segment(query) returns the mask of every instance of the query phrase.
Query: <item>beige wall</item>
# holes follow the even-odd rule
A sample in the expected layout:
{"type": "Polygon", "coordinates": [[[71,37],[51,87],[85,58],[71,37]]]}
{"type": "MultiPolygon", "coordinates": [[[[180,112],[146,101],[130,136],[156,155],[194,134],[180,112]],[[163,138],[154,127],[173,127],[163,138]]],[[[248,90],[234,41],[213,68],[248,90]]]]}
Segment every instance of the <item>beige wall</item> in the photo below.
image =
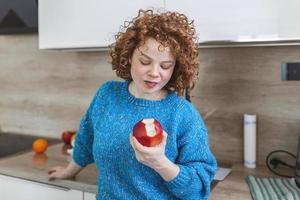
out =
{"type": "Polygon", "coordinates": [[[263,164],[266,156],[271,151],[277,149],[283,149],[296,153],[297,142],[300,131],[300,81],[281,81],[281,65],[283,62],[300,61],[300,46],[291,46],[289,47],[263,47],[233,48],[203,49],[201,56],[202,65],[198,85],[194,93],[196,99],[195,103],[203,114],[212,110],[213,113],[209,116],[205,120],[210,132],[211,143],[214,151],[219,158],[226,160],[243,160],[243,113],[256,114],[258,118],[257,122],[258,140],[258,161],[263,164]]]}
{"type": "MultiPolygon", "coordinates": [[[[192,94],[192,100],[204,118],[209,131],[210,142],[213,151],[219,160],[228,161],[243,161],[243,113],[258,114],[258,161],[263,164],[267,152],[277,149],[284,149],[295,153],[300,129],[300,81],[281,82],[281,63],[288,61],[300,61],[300,46],[291,46],[289,47],[272,47],[228,48],[200,49],[200,55],[201,65],[198,83],[192,94]]],[[[76,52],[44,51],[38,50],[37,35],[9,35],[0,37],[0,125],[3,131],[7,131],[53,137],[59,137],[62,131],[68,129],[77,129],[80,118],[87,107],[98,86],[106,80],[117,79],[110,67],[108,52],[76,52]]]]}
{"type": "Polygon", "coordinates": [[[13,36],[0,36],[0,65],[1,69],[0,76],[0,125],[4,131],[10,131],[37,135],[55,137],[59,137],[62,131],[68,129],[77,129],[80,118],[89,104],[99,85],[104,81],[115,77],[108,62],[109,57],[107,52],[89,52],[87,53],[51,51],[42,51],[38,50],[38,43],[36,35],[20,35],[13,36]]]}

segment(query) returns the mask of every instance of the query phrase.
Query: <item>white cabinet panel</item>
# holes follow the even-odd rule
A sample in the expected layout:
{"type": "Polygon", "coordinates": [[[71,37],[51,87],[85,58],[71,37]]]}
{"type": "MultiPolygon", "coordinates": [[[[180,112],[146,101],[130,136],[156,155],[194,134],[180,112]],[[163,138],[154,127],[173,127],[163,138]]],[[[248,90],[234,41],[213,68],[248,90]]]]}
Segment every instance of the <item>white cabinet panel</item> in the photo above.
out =
{"type": "Polygon", "coordinates": [[[145,1],[141,0],[121,1],[113,0],[108,1],[100,0],[44,0],[39,2],[39,49],[64,48],[78,48],[101,47],[106,47],[114,41],[114,35],[118,32],[121,25],[123,25],[125,20],[130,20],[137,15],[138,10],[142,8],[145,9],[150,7],[159,8],[163,8],[164,4],[164,0],[149,0],[145,1]]]}
{"type": "Polygon", "coordinates": [[[192,0],[187,0],[183,1],[179,0],[166,0],[166,10],[178,11],[186,14],[189,18],[194,20],[200,41],[231,40],[245,39],[272,38],[277,37],[278,33],[278,4],[273,0],[229,0],[225,1],[213,0],[208,1],[204,0],[200,0],[196,1],[192,0]]]}
{"type": "Polygon", "coordinates": [[[118,1],[88,0],[84,1],[76,0],[44,0],[39,2],[39,49],[87,48],[93,48],[106,47],[114,41],[114,37],[125,20],[130,20],[137,15],[137,11],[140,9],[154,8],[164,10],[178,11],[186,14],[190,19],[194,19],[200,42],[222,40],[245,41],[270,41],[296,39],[300,39],[300,0],[229,0],[225,1],[213,0],[208,1],[206,0],[147,0],[118,1]]]}
{"type": "Polygon", "coordinates": [[[84,192],[84,200],[96,200],[96,194],[84,192]]]}
{"type": "Polygon", "coordinates": [[[279,36],[284,39],[300,39],[300,0],[278,0],[279,4],[278,8],[279,18],[279,36]]]}
{"type": "Polygon", "coordinates": [[[20,199],[25,200],[41,200],[39,199],[48,200],[83,200],[83,192],[75,190],[69,190],[64,188],[52,186],[31,181],[29,181],[17,178],[7,177],[9,176],[0,175],[0,200],[16,200],[20,199]]]}

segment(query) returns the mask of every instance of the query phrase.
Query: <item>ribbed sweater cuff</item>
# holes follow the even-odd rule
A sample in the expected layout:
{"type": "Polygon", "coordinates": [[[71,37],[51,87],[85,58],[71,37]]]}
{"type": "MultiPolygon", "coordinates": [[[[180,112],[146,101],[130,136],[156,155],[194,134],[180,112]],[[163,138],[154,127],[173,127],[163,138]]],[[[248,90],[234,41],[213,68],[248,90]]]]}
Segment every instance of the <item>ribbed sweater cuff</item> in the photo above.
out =
{"type": "Polygon", "coordinates": [[[78,165],[82,167],[84,167],[89,164],[93,162],[93,161],[87,158],[87,156],[79,151],[78,148],[74,148],[73,155],[73,161],[78,165]]]}
{"type": "Polygon", "coordinates": [[[73,155],[73,160],[75,163],[81,167],[85,167],[86,165],[86,163],[82,162],[82,159],[78,158],[78,157],[73,155]]]}

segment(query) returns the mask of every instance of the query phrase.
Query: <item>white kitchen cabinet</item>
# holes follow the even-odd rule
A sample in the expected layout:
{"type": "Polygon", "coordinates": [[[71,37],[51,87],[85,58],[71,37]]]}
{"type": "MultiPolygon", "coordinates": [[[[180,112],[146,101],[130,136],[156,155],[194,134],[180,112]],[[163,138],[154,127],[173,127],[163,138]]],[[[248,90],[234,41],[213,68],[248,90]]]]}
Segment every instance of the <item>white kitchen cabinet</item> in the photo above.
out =
{"type": "Polygon", "coordinates": [[[300,37],[300,0],[287,0],[289,1],[283,0],[277,0],[278,2],[278,12],[279,26],[278,28],[279,32],[279,36],[284,39],[299,39],[300,37]]]}
{"type": "Polygon", "coordinates": [[[166,10],[178,11],[186,14],[190,19],[194,19],[197,32],[199,36],[200,42],[224,40],[241,41],[270,41],[283,40],[300,39],[300,0],[242,0],[229,0],[225,1],[213,0],[208,1],[204,0],[200,0],[196,1],[192,0],[185,0],[184,2],[180,0],[166,0],[166,10]]]}
{"type": "Polygon", "coordinates": [[[30,181],[18,178],[15,178],[3,175],[0,175],[0,200],[16,200],[20,199],[25,200],[41,200],[39,199],[48,200],[83,200],[83,193],[84,192],[65,188],[49,185],[32,181],[30,181]]]}
{"type": "Polygon", "coordinates": [[[247,39],[262,37],[275,37],[277,33],[277,4],[272,0],[230,0],[226,1],[212,0],[208,1],[204,0],[192,1],[194,0],[185,0],[184,2],[179,0],[166,0],[166,9],[178,11],[187,14],[190,19],[193,19],[201,42],[207,41],[226,40],[237,40],[242,38],[247,39]]]}
{"type": "Polygon", "coordinates": [[[300,40],[300,0],[229,0],[225,1],[213,0],[208,1],[204,0],[200,0],[196,1],[192,0],[150,0],[146,1],[140,0],[124,1],[110,0],[112,1],[96,0],[88,0],[84,1],[74,0],[44,0],[39,2],[39,49],[61,49],[84,48],[106,48],[114,41],[114,37],[125,20],[130,20],[137,15],[138,10],[152,7],[161,10],[179,11],[187,15],[190,19],[194,19],[200,42],[213,41],[263,41],[292,40],[300,40]]]}
{"type": "Polygon", "coordinates": [[[92,193],[84,192],[84,200],[96,200],[96,194],[92,193]]]}
{"type": "Polygon", "coordinates": [[[114,35],[118,32],[121,25],[123,25],[125,20],[130,20],[137,15],[138,9],[146,9],[150,7],[159,9],[163,9],[164,5],[164,0],[138,0],[124,1],[112,0],[108,1],[100,0],[44,0],[39,2],[39,49],[53,49],[76,48],[91,48],[106,47],[114,41],[114,35]]]}

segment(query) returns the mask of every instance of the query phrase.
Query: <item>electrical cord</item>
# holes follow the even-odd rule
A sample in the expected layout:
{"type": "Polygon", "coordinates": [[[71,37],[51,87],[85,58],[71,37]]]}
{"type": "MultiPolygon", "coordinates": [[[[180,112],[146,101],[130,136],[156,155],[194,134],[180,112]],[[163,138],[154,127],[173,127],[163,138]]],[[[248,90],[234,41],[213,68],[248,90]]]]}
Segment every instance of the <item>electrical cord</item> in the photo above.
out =
{"type": "Polygon", "coordinates": [[[284,177],[291,178],[295,176],[292,176],[281,174],[275,171],[274,169],[276,169],[279,164],[291,168],[295,169],[297,167],[292,165],[291,165],[283,161],[278,158],[273,158],[270,160],[271,155],[275,154],[276,153],[283,153],[287,154],[292,157],[296,159],[296,156],[293,154],[287,151],[283,150],[276,150],[269,153],[266,158],[266,165],[271,172],[279,176],[284,177]],[[273,168],[270,166],[271,164],[273,167],[273,168]]]}

